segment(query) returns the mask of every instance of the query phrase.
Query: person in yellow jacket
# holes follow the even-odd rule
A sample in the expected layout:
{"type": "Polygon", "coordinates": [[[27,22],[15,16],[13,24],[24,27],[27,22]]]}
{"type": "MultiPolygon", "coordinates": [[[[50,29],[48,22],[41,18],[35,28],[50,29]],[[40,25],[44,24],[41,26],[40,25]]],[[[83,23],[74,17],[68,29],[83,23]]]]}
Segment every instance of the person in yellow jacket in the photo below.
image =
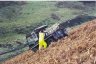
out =
{"type": "Polygon", "coordinates": [[[44,39],[45,35],[45,34],[42,29],[39,33],[39,51],[42,47],[47,48],[47,44],[44,39]]]}

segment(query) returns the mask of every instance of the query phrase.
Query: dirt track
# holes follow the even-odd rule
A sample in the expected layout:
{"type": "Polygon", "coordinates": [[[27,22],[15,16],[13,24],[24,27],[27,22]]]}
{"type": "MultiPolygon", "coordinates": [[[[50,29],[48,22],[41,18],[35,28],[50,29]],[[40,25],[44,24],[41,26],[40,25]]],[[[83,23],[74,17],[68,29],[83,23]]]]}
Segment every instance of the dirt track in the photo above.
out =
{"type": "Polygon", "coordinates": [[[6,61],[2,64],[96,64],[96,19],[94,20],[89,22],[82,25],[81,26],[80,28],[74,29],[71,31],[68,37],[63,38],[57,42],[52,43],[47,49],[39,51],[36,52],[38,53],[34,53],[31,51],[30,50],[23,53],[19,55],[12,59],[6,61]]]}

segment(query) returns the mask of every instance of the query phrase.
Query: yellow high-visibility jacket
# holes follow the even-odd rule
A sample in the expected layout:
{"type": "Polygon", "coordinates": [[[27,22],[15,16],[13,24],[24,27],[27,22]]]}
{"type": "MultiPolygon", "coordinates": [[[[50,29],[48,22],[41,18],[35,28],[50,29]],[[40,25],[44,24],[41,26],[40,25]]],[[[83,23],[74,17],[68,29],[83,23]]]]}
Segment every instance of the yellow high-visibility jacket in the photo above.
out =
{"type": "Polygon", "coordinates": [[[45,33],[39,32],[39,42],[42,41],[44,41],[45,33]]]}
{"type": "Polygon", "coordinates": [[[39,49],[43,48],[41,47],[47,48],[47,44],[44,39],[45,35],[45,33],[39,32],[39,49]]]}

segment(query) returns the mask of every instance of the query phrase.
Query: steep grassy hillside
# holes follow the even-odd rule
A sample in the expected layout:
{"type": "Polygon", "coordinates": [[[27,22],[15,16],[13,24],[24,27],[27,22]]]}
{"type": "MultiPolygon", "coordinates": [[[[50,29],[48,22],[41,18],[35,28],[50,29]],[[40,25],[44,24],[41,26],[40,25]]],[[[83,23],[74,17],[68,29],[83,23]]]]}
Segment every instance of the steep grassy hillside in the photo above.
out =
{"type": "MultiPolygon", "coordinates": [[[[18,4],[13,5],[15,4],[4,6],[5,7],[0,7],[0,44],[10,44],[14,47],[18,45],[16,42],[16,41],[20,41],[20,42],[24,43],[25,39],[25,37],[26,33],[30,32],[35,28],[42,25],[47,24],[48,26],[52,25],[57,22],[65,22],[65,20],[76,17],[77,16],[83,14],[94,16],[96,16],[96,6],[86,6],[80,2],[66,2],[61,5],[57,4],[60,2],[44,2],[40,1],[42,2],[23,2],[22,6],[21,4],[17,5],[18,4]],[[69,4],[66,4],[67,3],[69,4]],[[62,7],[59,7],[60,6],[62,7]]],[[[5,60],[5,58],[7,58],[15,56],[15,55],[20,53],[26,50],[28,48],[24,48],[26,49],[21,50],[6,54],[7,55],[0,56],[0,61],[5,60]]],[[[12,48],[11,46],[10,48],[4,47],[6,48],[0,47],[0,52],[5,51],[12,48]]],[[[90,19],[89,16],[88,18],[80,20],[79,22],[85,22],[90,19]]],[[[67,24],[69,23],[67,22],[66,22],[67,24]]]]}
{"type": "Polygon", "coordinates": [[[49,48],[45,49],[47,50],[42,50],[38,51],[35,53],[34,53],[31,51],[30,50],[23,53],[19,55],[12,59],[6,61],[2,64],[96,64],[96,19],[94,20],[93,20],[90,22],[84,24],[79,27],[81,28],[74,29],[70,32],[68,37],[63,38],[57,42],[52,42],[54,43],[50,45],[49,48]]]}

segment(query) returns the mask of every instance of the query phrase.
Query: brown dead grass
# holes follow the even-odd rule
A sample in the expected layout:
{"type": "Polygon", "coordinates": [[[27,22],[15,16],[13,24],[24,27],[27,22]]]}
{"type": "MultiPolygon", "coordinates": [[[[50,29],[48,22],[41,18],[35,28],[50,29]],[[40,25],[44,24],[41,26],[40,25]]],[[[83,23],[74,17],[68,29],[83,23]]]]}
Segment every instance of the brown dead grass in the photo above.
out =
{"type": "Polygon", "coordinates": [[[48,48],[44,50],[38,51],[35,53],[34,53],[31,51],[30,50],[23,53],[19,55],[12,59],[6,61],[2,64],[96,64],[96,19],[94,20],[93,20],[89,22],[82,25],[81,26],[80,28],[74,29],[69,33],[69,36],[61,39],[57,42],[52,43],[48,48]]]}

